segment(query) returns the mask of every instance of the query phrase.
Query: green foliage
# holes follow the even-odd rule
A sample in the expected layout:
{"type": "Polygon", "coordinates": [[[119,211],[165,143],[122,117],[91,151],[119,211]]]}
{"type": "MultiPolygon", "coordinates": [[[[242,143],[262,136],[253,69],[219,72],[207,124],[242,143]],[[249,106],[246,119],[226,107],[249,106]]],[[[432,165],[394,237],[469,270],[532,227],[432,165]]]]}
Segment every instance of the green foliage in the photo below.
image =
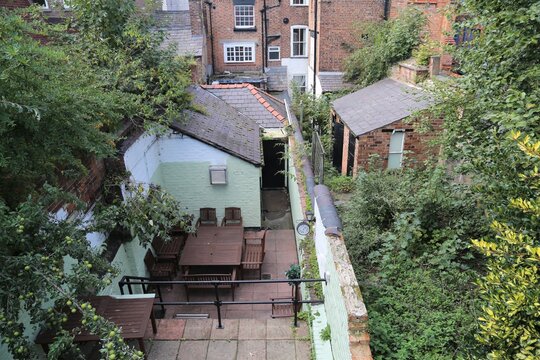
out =
{"type": "Polygon", "coordinates": [[[325,328],[320,331],[320,338],[324,341],[330,341],[331,339],[331,329],[329,324],[327,324],[325,328]]]}
{"type": "MultiPolygon", "coordinates": [[[[80,222],[76,220],[52,220],[43,207],[49,202],[38,202],[31,198],[21,204],[14,210],[10,210],[4,203],[0,201],[0,245],[3,249],[0,261],[2,272],[0,279],[0,333],[2,341],[16,359],[29,359],[37,357],[32,351],[33,345],[32,340],[24,336],[24,327],[20,319],[21,311],[26,312],[36,324],[43,322],[57,330],[67,317],[67,313],[80,311],[84,313],[85,324],[105,341],[114,341],[114,345],[110,348],[119,354],[126,354],[117,358],[143,358],[136,351],[128,347],[116,336],[110,336],[109,331],[118,331],[115,326],[96,315],[93,310],[84,305],[78,300],[80,296],[90,295],[108,285],[115,273],[106,260],[90,249],[80,222]],[[50,308],[51,303],[56,306],[50,308]]],[[[51,347],[50,359],[56,359],[62,354],[70,353],[75,356],[77,352],[71,341],[71,334],[62,331],[55,339],[51,347]]]]}
{"type": "Polygon", "coordinates": [[[475,350],[473,335],[476,323],[474,314],[476,310],[475,293],[471,283],[477,274],[478,260],[470,251],[468,240],[485,234],[486,227],[475,195],[466,186],[450,183],[443,168],[405,169],[397,171],[373,171],[359,175],[356,193],[343,213],[344,233],[349,254],[359,281],[368,310],[372,349],[377,359],[445,359],[464,358],[475,350]]]}
{"type": "MultiPolygon", "coordinates": [[[[319,278],[320,274],[317,256],[314,239],[312,234],[310,233],[301,242],[300,246],[303,251],[303,258],[302,263],[303,267],[302,272],[305,278],[319,278]]],[[[310,282],[306,283],[306,287],[314,292],[317,299],[323,299],[324,297],[323,290],[321,282],[310,282]]]]}
{"type": "Polygon", "coordinates": [[[333,191],[339,193],[348,193],[353,192],[356,188],[356,181],[350,176],[338,175],[337,171],[333,167],[325,176],[324,184],[329,187],[333,191]]]}
{"type": "Polygon", "coordinates": [[[324,150],[328,155],[331,151],[332,147],[331,110],[331,101],[338,95],[334,94],[331,95],[325,94],[317,98],[310,93],[300,92],[297,87],[293,87],[292,104],[292,109],[298,120],[301,128],[303,137],[306,141],[311,142],[313,128],[318,129],[324,150]]]}
{"type": "Polygon", "coordinates": [[[440,47],[440,45],[435,42],[431,41],[423,41],[417,48],[413,50],[412,55],[415,60],[417,65],[427,66],[429,63],[430,57],[437,54],[440,47]]]}
{"type": "Polygon", "coordinates": [[[512,137],[519,140],[519,148],[531,159],[527,172],[519,178],[534,194],[530,199],[520,198],[512,199],[508,206],[521,212],[529,222],[528,226],[517,228],[507,224],[493,221],[492,228],[496,236],[473,241],[474,246],[480,250],[488,259],[488,273],[477,281],[483,303],[480,331],[476,338],[489,349],[490,359],[536,359],[540,357],[540,330],[538,326],[540,319],[540,248],[537,232],[540,221],[540,175],[538,168],[540,161],[540,142],[532,142],[529,137],[521,139],[518,132],[512,137]]]}
{"type": "Polygon", "coordinates": [[[113,136],[104,132],[104,128],[114,129],[125,116],[130,114],[130,97],[124,96],[118,91],[109,89],[103,73],[90,67],[81,56],[69,52],[66,47],[57,45],[42,46],[27,34],[39,31],[36,25],[4,9],[0,9],[0,137],[0,180],[2,184],[0,195],[10,206],[14,206],[45,182],[58,183],[60,178],[75,178],[85,171],[83,160],[89,156],[104,157],[114,153],[113,136]]]}
{"type": "Polygon", "coordinates": [[[187,232],[194,232],[193,215],[183,212],[179,202],[173,197],[162,189],[152,186],[147,189],[141,184],[137,185],[128,183],[125,188],[128,195],[126,199],[116,198],[112,205],[102,205],[97,208],[94,219],[96,224],[95,230],[108,233],[118,226],[127,231],[143,245],[147,245],[155,238],[160,238],[166,241],[170,240],[169,233],[172,227],[177,226],[187,232]]]}
{"type": "Polygon", "coordinates": [[[300,279],[301,277],[301,269],[300,265],[296,264],[291,264],[289,268],[285,273],[285,274],[288,279],[300,279]]]}
{"type": "Polygon", "coordinates": [[[413,8],[409,8],[401,13],[396,19],[366,24],[364,28],[360,29],[362,36],[360,40],[360,48],[353,52],[346,62],[345,69],[346,69],[345,76],[347,80],[355,83],[363,87],[367,86],[387,76],[389,68],[394,64],[411,56],[412,50],[421,43],[421,33],[426,21],[424,16],[421,11],[413,8]]]}
{"type": "Polygon", "coordinates": [[[157,31],[151,12],[151,5],[145,12],[137,9],[134,2],[130,0],[105,0],[97,2],[90,0],[71,0],[72,6],[75,17],[73,26],[78,30],[73,37],[74,44],[91,64],[107,71],[112,87],[134,98],[137,105],[135,119],[143,122],[153,129],[156,124],[167,125],[174,120],[180,120],[182,111],[190,106],[191,97],[186,89],[191,82],[191,59],[175,56],[175,48],[162,49],[160,45],[164,37],[163,32],[157,31]]]}

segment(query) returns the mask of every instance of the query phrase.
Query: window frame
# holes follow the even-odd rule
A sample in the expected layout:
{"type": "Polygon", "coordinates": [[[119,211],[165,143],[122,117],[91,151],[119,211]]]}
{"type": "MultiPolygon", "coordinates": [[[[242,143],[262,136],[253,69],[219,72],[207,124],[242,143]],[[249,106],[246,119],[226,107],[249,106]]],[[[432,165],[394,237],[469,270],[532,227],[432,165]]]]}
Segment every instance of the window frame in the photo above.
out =
{"type": "MultiPolygon", "coordinates": [[[[224,54],[224,63],[230,64],[239,63],[255,63],[256,61],[256,45],[255,43],[247,42],[230,42],[232,43],[227,43],[223,44],[224,51],[223,56],[224,54]],[[230,48],[234,48],[237,47],[245,47],[243,48],[250,47],[251,49],[251,60],[247,60],[239,61],[234,60],[232,61],[228,60],[228,53],[227,49],[230,48]]],[[[245,59],[245,55],[244,53],[244,57],[245,59]]]]}
{"type": "Polygon", "coordinates": [[[227,165],[210,165],[209,168],[209,177],[210,185],[227,185],[228,183],[227,165]],[[215,179],[217,178],[213,177],[219,173],[223,173],[223,180],[219,179],[215,179]]]}
{"type": "Polygon", "coordinates": [[[300,7],[304,6],[308,6],[309,4],[309,0],[290,0],[290,6],[300,6],[300,7]],[[295,3],[295,1],[299,1],[302,3],[295,3]]]}
{"type": "Polygon", "coordinates": [[[268,52],[267,57],[268,61],[280,61],[281,59],[281,53],[280,46],[268,46],[268,52]],[[276,51],[277,48],[277,54],[278,58],[276,59],[271,59],[270,56],[271,49],[274,49],[274,54],[276,51]]]}
{"type": "Polygon", "coordinates": [[[302,93],[306,93],[307,91],[307,74],[293,74],[291,78],[291,82],[294,83],[296,83],[298,85],[299,89],[302,93]],[[295,77],[302,77],[303,79],[303,86],[301,86],[301,84],[295,80],[295,77]]]}
{"type": "Polygon", "coordinates": [[[234,21],[234,29],[239,30],[244,30],[255,29],[255,6],[253,5],[234,5],[233,9],[234,21]],[[249,15],[244,14],[238,15],[236,10],[240,8],[250,8],[252,13],[251,16],[249,15]],[[239,19],[249,19],[249,17],[251,17],[252,23],[252,25],[238,25],[239,19]]]}
{"type": "Polygon", "coordinates": [[[398,169],[402,168],[403,163],[404,145],[406,134],[406,133],[405,129],[394,129],[391,134],[389,142],[388,158],[387,163],[387,169],[398,169]],[[402,134],[401,142],[400,147],[400,151],[391,151],[392,137],[398,133],[402,134]],[[392,155],[399,155],[399,166],[397,167],[390,167],[390,156],[392,155]]]}
{"type": "MultiPolygon", "coordinates": [[[[291,35],[290,42],[291,40],[290,47],[290,53],[292,58],[304,58],[308,57],[308,26],[304,25],[293,25],[295,26],[291,26],[291,35]],[[303,55],[295,55],[294,52],[295,46],[294,34],[295,30],[303,30],[304,32],[303,51],[303,55]]],[[[295,42],[298,43],[302,43],[300,42],[295,42]]]]}

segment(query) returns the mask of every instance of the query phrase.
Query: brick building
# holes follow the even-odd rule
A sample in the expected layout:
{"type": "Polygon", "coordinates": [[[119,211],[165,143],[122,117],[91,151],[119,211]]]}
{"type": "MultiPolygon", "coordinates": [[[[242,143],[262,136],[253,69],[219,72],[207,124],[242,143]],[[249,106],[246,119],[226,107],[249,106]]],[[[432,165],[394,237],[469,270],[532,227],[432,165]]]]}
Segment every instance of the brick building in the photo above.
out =
{"type": "Polygon", "coordinates": [[[338,90],[346,86],[342,80],[345,59],[350,55],[351,50],[358,46],[358,39],[361,35],[357,29],[363,23],[383,20],[390,0],[343,0],[337,1],[311,0],[310,5],[310,16],[309,23],[310,29],[317,29],[317,34],[313,34],[310,40],[310,54],[308,87],[312,88],[315,82],[316,94],[338,90]]]}
{"type": "Polygon", "coordinates": [[[268,77],[268,88],[275,90],[286,90],[289,82],[294,80],[304,87],[307,73],[309,28],[308,30],[308,10],[309,0],[213,0],[205,8],[206,28],[209,38],[210,64],[214,73],[214,79],[220,82],[249,82],[263,85],[268,77]]]}
{"type": "Polygon", "coordinates": [[[432,131],[425,133],[419,133],[415,127],[416,124],[408,122],[407,118],[415,111],[420,111],[429,107],[431,101],[422,90],[411,85],[388,78],[367,87],[338,99],[333,102],[334,147],[333,158],[333,165],[340,170],[342,174],[356,176],[359,171],[367,169],[372,155],[378,155],[382,167],[390,169],[402,167],[405,157],[408,163],[421,162],[427,159],[433,152],[429,145],[429,141],[435,137],[442,124],[441,120],[432,120],[432,131]]]}

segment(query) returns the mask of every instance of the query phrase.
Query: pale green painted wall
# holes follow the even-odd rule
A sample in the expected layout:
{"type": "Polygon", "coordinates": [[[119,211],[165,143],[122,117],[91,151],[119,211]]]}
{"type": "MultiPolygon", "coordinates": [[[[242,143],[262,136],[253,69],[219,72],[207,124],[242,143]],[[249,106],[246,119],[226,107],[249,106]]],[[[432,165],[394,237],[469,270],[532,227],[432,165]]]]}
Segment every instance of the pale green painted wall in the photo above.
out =
{"type": "Polygon", "coordinates": [[[209,170],[210,162],[181,162],[161,163],[151,179],[152,183],[159,184],[181,202],[182,207],[186,207],[186,212],[194,214],[198,218],[199,208],[208,207],[216,208],[219,223],[224,215],[224,207],[240,207],[242,211],[243,222],[245,227],[261,227],[261,200],[260,183],[261,169],[249,163],[234,157],[229,157],[227,161],[228,183],[224,185],[210,185],[209,170]]]}

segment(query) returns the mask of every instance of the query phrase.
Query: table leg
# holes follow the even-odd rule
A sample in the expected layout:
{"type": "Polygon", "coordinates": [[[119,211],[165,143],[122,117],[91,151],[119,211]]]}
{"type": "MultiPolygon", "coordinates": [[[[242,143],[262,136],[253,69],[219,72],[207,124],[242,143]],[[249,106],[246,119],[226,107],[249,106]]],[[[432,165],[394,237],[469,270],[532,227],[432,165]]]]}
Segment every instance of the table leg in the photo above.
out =
{"type": "Polygon", "coordinates": [[[144,356],[145,360],[146,359],[148,358],[145,350],[144,342],[144,338],[140,337],[142,338],[138,338],[139,348],[139,350],[143,352],[144,356]]]}
{"type": "Polygon", "coordinates": [[[153,310],[152,310],[150,314],[150,316],[153,332],[155,334],[157,333],[157,329],[156,322],[153,310]]]}

